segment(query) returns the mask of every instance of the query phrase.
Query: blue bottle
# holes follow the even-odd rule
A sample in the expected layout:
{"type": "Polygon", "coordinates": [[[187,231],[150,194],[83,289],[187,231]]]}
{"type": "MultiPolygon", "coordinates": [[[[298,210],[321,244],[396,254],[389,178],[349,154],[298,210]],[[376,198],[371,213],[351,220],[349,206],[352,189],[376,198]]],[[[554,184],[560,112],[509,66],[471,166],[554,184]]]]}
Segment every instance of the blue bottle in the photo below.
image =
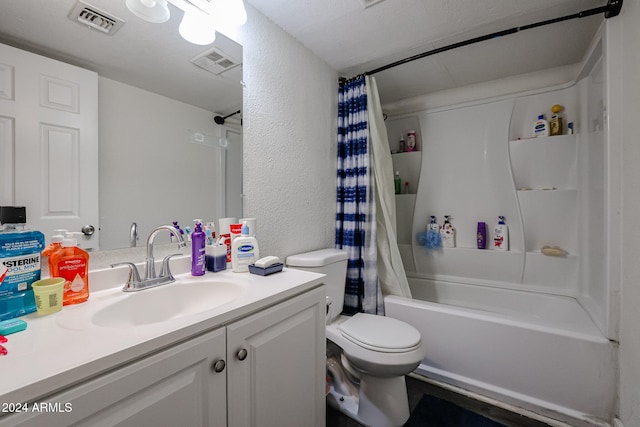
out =
{"type": "Polygon", "coordinates": [[[205,274],[205,256],[206,236],[202,228],[202,220],[197,219],[193,221],[195,222],[195,229],[191,236],[192,248],[192,257],[191,274],[194,276],[201,276],[205,274]]]}

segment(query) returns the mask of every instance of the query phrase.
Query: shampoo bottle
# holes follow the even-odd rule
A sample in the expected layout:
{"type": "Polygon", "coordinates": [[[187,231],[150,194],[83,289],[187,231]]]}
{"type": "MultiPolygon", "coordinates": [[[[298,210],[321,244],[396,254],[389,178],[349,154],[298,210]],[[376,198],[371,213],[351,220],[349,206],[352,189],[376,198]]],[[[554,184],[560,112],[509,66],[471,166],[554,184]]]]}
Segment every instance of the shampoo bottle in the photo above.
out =
{"type": "Polygon", "coordinates": [[[401,194],[401,188],[402,182],[399,173],[399,171],[396,171],[395,174],[394,182],[395,190],[395,194],[401,194]]]}
{"type": "Polygon", "coordinates": [[[509,237],[508,226],[504,223],[505,217],[500,215],[498,224],[494,228],[494,244],[495,250],[508,251],[509,249],[509,237]]]}
{"type": "Polygon", "coordinates": [[[486,249],[486,241],[487,237],[486,228],[486,223],[484,222],[478,222],[477,225],[477,248],[480,249],[486,249]]]}
{"type": "Polygon", "coordinates": [[[202,228],[202,220],[198,219],[194,219],[195,229],[191,235],[192,253],[191,274],[194,276],[201,276],[205,274],[206,250],[205,252],[206,240],[206,236],[202,228]]]}
{"type": "Polygon", "coordinates": [[[410,130],[407,135],[406,150],[408,152],[416,151],[416,134],[414,130],[410,130]]]}
{"type": "Polygon", "coordinates": [[[72,232],[68,232],[62,242],[59,250],[51,254],[50,259],[50,268],[52,277],[61,277],[65,279],[63,294],[63,305],[68,305],[81,303],[87,301],[89,294],[89,277],[88,273],[89,265],[89,254],[77,246],[77,242],[72,232]]]}
{"type": "Polygon", "coordinates": [[[442,246],[446,248],[456,248],[455,237],[455,229],[450,222],[451,215],[445,215],[445,221],[440,229],[440,233],[442,242],[442,246]]]}
{"type": "Polygon", "coordinates": [[[550,122],[549,123],[550,128],[549,132],[551,136],[562,135],[563,133],[563,120],[560,114],[563,108],[560,104],[554,104],[551,109],[552,113],[550,122]]]}
{"type": "Polygon", "coordinates": [[[534,125],[533,132],[534,130],[534,136],[537,137],[544,137],[549,136],[549,124],[546,119],[545,121],[544,114],[539,114],[537,120],[534,125]]]}
{"type": "Polygon", "coordinates": [[[245,223],[242,227],[240,236],[235,238],[232,242],[232,268],[234,272],[249,272],[248,266],[255,263],[255,261],[259,259],[259,250],[257,240],[253,237],[249,235],[249,228],[245,223]]]}

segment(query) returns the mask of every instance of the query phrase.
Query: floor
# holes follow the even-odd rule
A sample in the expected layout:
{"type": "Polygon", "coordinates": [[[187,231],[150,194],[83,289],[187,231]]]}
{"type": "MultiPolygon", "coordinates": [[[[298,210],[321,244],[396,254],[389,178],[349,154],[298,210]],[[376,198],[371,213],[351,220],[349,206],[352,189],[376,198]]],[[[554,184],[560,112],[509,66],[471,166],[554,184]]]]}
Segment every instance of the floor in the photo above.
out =
{"type": "MultiPolygon", "coordinates": [[[[527,418],[523,416],[488,404],[459,394],[413,378],[408,377],[406,378],[410,409],[412,410],[421,398],[423,394],[429,394],[455,403],[460,406],[503,424],[508,427],[550,427],[545,423],[527,418]]],[[[326,427],[363,427],[362,425],[337,411],[328,405],[327,410],[326,427]]]]}

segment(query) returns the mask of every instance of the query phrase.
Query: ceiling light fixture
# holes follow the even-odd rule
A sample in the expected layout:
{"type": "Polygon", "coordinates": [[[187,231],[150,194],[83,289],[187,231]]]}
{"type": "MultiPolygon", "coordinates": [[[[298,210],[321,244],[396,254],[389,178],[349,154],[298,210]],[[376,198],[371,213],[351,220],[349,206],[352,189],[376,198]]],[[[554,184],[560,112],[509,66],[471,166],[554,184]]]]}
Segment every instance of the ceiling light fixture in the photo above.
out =
{"type": "Polygon", "coordinates": [[[195,11],[185,11],[181,22],[179,26],[179,32],[182,37],[189,42],[198,45],[207,45],[212,43],[215,39],[215,26],[211,16],[203,12],[193,10],[195,11]]]}
{"type": "Polygon", "coordinates": [[[125,4],[130,11],[143,20],[154,23],[162,23],[168,21],[170,14],[166,0],[126,0],[125,4]]]}
{"type": "Polygon", "coordinates": [[[211,44],[215,39],[216,23],[220,24],[221,28],[227,25],[240,26],[246,22],[247,16],[243,0],[126,0],[125,3],[128,9],[137,16],[146,21],[154,23],[166,22],[171,17],[167,2],[180,9],[185,13],[179,27],[179,33],[186,40],[193,44],[202,45],[211,44]]]}

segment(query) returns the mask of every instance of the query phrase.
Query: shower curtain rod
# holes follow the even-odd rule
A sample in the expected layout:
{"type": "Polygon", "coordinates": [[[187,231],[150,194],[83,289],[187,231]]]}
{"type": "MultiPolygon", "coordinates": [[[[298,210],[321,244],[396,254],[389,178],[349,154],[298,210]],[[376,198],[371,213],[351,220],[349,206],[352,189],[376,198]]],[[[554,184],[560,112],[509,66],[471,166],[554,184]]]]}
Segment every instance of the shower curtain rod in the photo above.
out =
{"type": "Polygon", "coordinates": [[[605,14],[605,18],[609,18],[617,16],[620,12],[622,6],[623,0],[608,0],[607,5],[564,16],[519,27],[515,27],[481,36],[435,49],[397,61],[387,65],[362,73],[365,75],[372,75],[391,68],[436,54],[477,43],[483,41],[516,33],[522,31],[559,22],[565,21],[577,18],[581,18],[603,13],[605,14]]]}

